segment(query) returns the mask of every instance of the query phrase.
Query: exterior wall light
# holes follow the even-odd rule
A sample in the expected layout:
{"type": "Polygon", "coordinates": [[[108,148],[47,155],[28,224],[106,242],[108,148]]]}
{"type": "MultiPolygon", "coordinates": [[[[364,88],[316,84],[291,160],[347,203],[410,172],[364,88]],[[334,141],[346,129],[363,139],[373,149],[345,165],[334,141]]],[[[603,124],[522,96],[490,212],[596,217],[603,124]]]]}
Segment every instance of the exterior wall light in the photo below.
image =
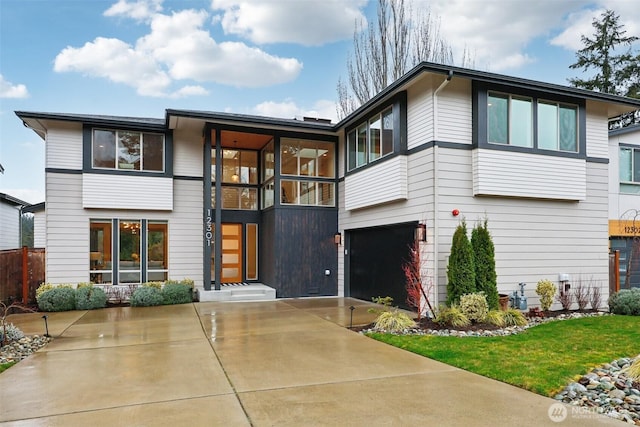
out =
{"type": "Polygon", "coordinates": [[[334,236],[334,243],[337,245],[341,245],[342,241],[342,236],[340,232],[337,232],[334,236]]]}
{"type": "Polygon", "coordinates": [[[452,215],[455,217],[457,217],[460,213],[461,212],[457,209],[453,209],[452,211],[452,215]]]}
{"type": "Polygon", "coordinates": [[[426,242],[427,240],[427,233],[426,224],[420,223],[416,226],[415,233],[415,240],[421,242],[426,242]]]}

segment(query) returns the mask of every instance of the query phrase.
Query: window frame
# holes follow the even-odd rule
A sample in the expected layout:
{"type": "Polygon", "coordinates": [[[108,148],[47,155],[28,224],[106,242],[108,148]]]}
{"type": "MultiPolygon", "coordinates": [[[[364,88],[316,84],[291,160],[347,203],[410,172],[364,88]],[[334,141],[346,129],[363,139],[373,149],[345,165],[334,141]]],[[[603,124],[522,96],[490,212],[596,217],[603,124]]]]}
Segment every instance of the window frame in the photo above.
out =
{"type": "Polygon", "coordinates": [[[143,124],[137,128],[128,123],[124,123],[120,126],[116,125],[96,123],[85,123],[83,126],[83,137],[82,172],[87,173],[138,176],[173,177],[173,140],[172,131],[164,128],[164,126],[148,124],[143,124]],[[158,135],[162,137],[162,171],[152,170],[144,170],[144,159],[142,159],[142,164],[140,170],[129,168],[119,168],[117,163],[118,157],[117,146],[118,148],[118,132],[136,132],[141,135],[140,148],[143,157],[144,145],[144,139],[142,135],[147,134],[158,135]],[[114,167],[108,167],[94,166],[94,130],[115,132],[114,167]]]}
{"type": "Polygon", "coordinates": [[[359,120],[356,125],[351,127],[346,130],[346,168],[347,172],[352,172],[359,169],[382,160],[393,155],[396,151],[396,143],[397,135],[401,130],[396,130],[398,121],[395,118],[395,111],[396,107],[392,104],[385,104],[385,108],[379,109],[375,114],[370,114],[363,120],[359,120]],[[384,120],[389,112],[391,113],[393,128],[391,129],[393,133],[391,139],[391,151],[385,152],[388,143],[384,137],[384,120]],[[372,145],[376,143],[378,149],[377,156],[373,155],[372,145]],[[379,133],[377,138],[372,137],[374,129],[378,129],[379,133]],[[355,149],[355,156],[352,155],[351,144],[353,142],[355,149]],[[376,128],[371,125],[377,122],[380,125],[376,128]],[[364,152],[360,153],[360,146],[364,147],[364,152]],[[361,135],[364,135],[364,141],[361,142],[361,135]]]}
{"type": "Polygon", "coordinates": [[[134,130],[112,129],[97,127],[91,129],[91,168],[95,170],[112,170],[130,173],[142,172],[151,173],[164,173],[166,168],[165,165],[166,162],[165,149],[166,142],[164,133],[134,130]],[[114,167],[100,166],[96,166],[95,150],[94,141],[96,132],[113,132],[115,140],[114,143],[114,167]],[[145,147],[145,135],[161,136],[162,140],[161,149],[162,147],[162,170],[150,169],[145,169],[145,147]],[[125,134],[138,135],[138,140],[139,164],[138,168],[135,168],[136,162],[121,162],[120,147],[122,137],[125,134]],[[123,164],[134,166],[134,167],[124,167],[123,164]]]}
{"type": "Polygon", "coordinates": [[[473,148],[478,148],[539,154],[560,157],[586,159],[586,104],[585,100],[553,91],[545,92],[538,90],[531,90],[526,88],[474,81],[472,85],[472,109],[473,139],[472,144],[473,148]],[[508,95],[518,98],[532,98],[532,116],[533,138],[531,147],[500,143],[489,142],[488,133],[488,100],[489,94],[497,94],[508,95]],[[575,107],[576,115],[576,151],[553,150],[539,147],[538,136],[538,106],[541,103],[554,104],[575,107]]]}
{"type": "Polygon", "coordinates": [[[636,175],[636,159],[635,155],[637,152],[640,158],[640,146],[621,144],[618,148],[618,172],[619,190],[621,194],[636,195],[640,194],[640,166],[637,166],[638,173],[636,175]],[[630,168],[629,172],[631,176],[631,180],[622,180],[622,167],[621,154],[623,150],[630,150],[630,168]]]}

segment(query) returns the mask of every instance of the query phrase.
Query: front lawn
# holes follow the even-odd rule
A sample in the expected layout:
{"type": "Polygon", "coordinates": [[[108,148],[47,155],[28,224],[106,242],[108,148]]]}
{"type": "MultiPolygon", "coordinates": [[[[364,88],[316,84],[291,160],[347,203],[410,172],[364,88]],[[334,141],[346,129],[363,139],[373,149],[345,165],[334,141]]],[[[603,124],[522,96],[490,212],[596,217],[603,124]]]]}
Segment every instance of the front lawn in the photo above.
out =
{"type": "Polygon", "coordinates": [[[550,322],[529,329],[521,334],[502,337],[452,337],[397,335],[374,333],[367,334],[372,338],[457,367],[545,395],[552,396],[566,386],[568,382],[598,366],[622,357],[634,357],[640,353],[640,317],[615,315],[550,322]]]}

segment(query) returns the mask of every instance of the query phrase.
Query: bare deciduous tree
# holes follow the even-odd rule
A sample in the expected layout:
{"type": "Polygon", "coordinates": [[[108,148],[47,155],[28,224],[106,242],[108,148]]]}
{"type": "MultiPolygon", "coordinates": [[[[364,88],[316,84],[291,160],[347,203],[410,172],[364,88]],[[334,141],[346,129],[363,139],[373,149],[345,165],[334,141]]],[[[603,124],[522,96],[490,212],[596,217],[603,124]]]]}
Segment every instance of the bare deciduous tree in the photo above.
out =
{"type": "MultiPolygon", "coordinates": [[[[352,112],[390,84],[401,77],[411,68],[421,62],[427,61],[453,65],[453,55],[451,46],[442,38],[440,30],[440,19],[433,15],[430,8],[421,9],[413,15],[410,0],[378,0],[376,20],[368,23],[366,29],[362,21],[356,23],[353,39],[353,50],[347,61],[347,69],[348,77],[345,82],[341,77],[337,84],[338,103],[337,108],[338,115],[341,119],[352,112]]],[[[466,48],[462,58],[462,66],[473,63],[471,55],[466,48]]]]}

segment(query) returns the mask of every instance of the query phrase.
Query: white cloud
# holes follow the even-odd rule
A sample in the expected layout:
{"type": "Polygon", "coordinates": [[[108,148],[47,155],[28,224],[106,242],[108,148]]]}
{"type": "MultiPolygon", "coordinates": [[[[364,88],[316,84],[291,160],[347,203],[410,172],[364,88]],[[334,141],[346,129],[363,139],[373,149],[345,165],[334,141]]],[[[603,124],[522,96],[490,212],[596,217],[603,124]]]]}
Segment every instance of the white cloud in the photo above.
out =
{"type": "Polygon", "coordinates": [[[163,0],[141,0],[130,2],[126,0],[120,0],[104,12],[104,16],[110,17],[115,16],[123,16],[142,21],[151,18],[154,14],[162,11],[162,4],[163,0]]]}
{"type": "Polygon", "coordinates": [[[205,11],[185,10],[170,15],[158,15],[152,20],[151,33],[139,40],[137,46],[139,50],[148,52],[158,61],[167,65],[170,75],[175,79],[192,79],[198,81],[213,81],[224,84],[247,87],[260,87],[292,81],[302,69],[302,64],[294,58],[283,58],[271,55],[259,49],[237,42],[227,42],[217,43],[202,27],[208,15],[205,11]]]}
{"type": "Polygon", "coordinates": [[[165,96],[165,91],[172,81],[154,59],[143,52],[136,50],[131,46],[119,39],[98,37],[92,42],[88,42],[81,48],[67,47],[56,56],[53,69],[58,72],[66,72],[73,71],[82,72],[90,76],[106,78],[114,82],[127,84],[137,89],[138,94],[146,96],[165,96]]]}
{"type": "Polygon", "coordinates": [[[291,119],[307,117],[325,119],[331,119],[332,122],[337,122],[337,113],[335,101],[325,100],[316,101],[311,108],[299,107],[292,99],[287,99],[281,102],[269,101],[262,102],[253,108],[253,113],[258,115],[291,119]]]}
{"type": "Polygon", "coordinates": [[[216,19],[220,21],[226,34],[234,34],[252,41],[257,44],[283,43],[293,43],[308,46],[316,46],[352,37],[355,21],[366,20],[361,10],[367,5],[367,0],[338,0],[272,1],[230,0],[211,0],[211,9],[224,11],[216,19]]]}
{"type": "Polygon", "coordinates": [[[24,84],[14,84],[8,81],[0,74],[0,98],[27,98],[29,95],[27,88],[24,84]]]}
{"type": "MultiPolygon", "coordinates": [[[[90,76],[103,78],[134,87],[139,95],[162,97],[183,97],[208,93],[203,87],[188,84],[177,90],[172,89],[177,81],[192,80],[200,82],[213,82],[241,87],[263,87],[290,81],[296,78],[302,69],[302,63],[294,58],[282,58],[238,42],[216,42],[204,27],[209,15],[206,11],[187,9],[169,15],[155,13],[149,18],[150,32],[136,41],[135,46],[119,39],[99,37],[79,48],[68,47],[61,51],[55,59],[54,70],[58,72],[80,72],[90,76]]],[[[121,0],[108,10],[111,15],[122,14],[143,17],[146,12],[133,12],[133,7],[138,5],[121,0]]],[[[160,8],[160,1],[142,3],[160,8]]]]}
{"type": "MultiPolygon", "coordinates": [[[[546,37],[553,30],[561,25],[564,16],[586,4],[586,0],[563,2],[548,0],[542,0],[534,2],[494,0],[477,1],[453,0],[436,0],[431,3],[434,12],[442,18],[441,31],[444,39],[452,45],[455,54],[460,55],[465,47],[475,55],[475,68],[491,68],[493,72],[517,68],[535,61],[536,58],[524,53],[527,44],[538,37],[546,37]]],[[[455,60],[461,59],[456,55],[455,60]]],[[[422,3],[417,1],[418,6],[422,3]]]]}

